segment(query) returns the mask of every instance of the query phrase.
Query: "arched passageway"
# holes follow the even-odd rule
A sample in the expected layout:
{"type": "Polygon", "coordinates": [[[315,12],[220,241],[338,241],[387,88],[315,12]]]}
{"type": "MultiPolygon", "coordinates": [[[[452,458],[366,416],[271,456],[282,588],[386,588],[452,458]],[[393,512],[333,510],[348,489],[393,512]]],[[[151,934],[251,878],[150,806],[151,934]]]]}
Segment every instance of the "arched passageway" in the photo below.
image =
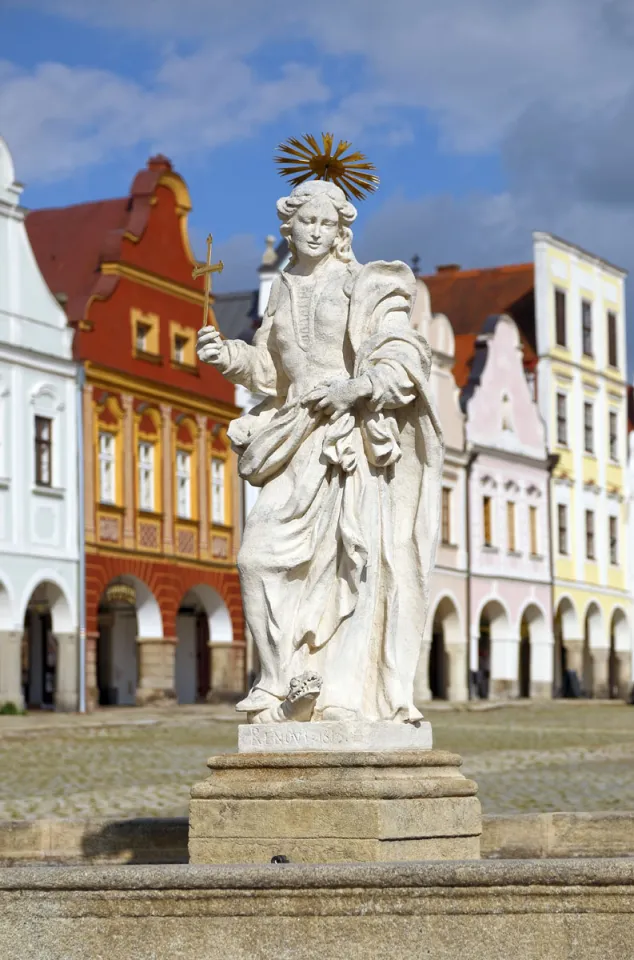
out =
{"type": "Polygon", "coordinates": [[[50,581],[44,581],[34,589],[27,603],[21,647],[21,675],[23,702],[28,709],[53,709],[56,704],[59,676],[59,651],[57,633],[69,634],[72,629],[72,618],[67,597],[59,585],[50,581]]]}
{"type": "Polygon", "coordinates": [[[593,651],[598,651],[605,647],[603,635],[603,618],[599,605],[593,602],[589,606],[586,613],[584,624],[584,635],[582,669],[582,689],[585,696],[590,697],[594,696],[595,692],[594,662],[593,651]]]}
{"type": "Polygon", "coordinates": [[[428,684],[432,699],[455,699],[460,696],[459,688],[463,687],[465,678],[460,675],[465,673],[466,646],[462,637],[458,612],[453,600],[446,596],[437,604],[432,623],[432,636],[428,661],[428,684]]]}
{"type": "Polygon", "coordinates": [[[534,658],[539,650],[543,650],[548,638],[548,628],[543,611],[535,604],[529,604],[523,612],[520,623],[520,638],[518,656],[518,693],[520,698],[530,698],[532,694],[532,685],[534,680],[535,670],[534,658]]]}
{"type": "Polygon", "coordinates": [[[162,616],[156,599],[146,584],[131,575],[115,578],[104,590],[98,608],[98,630],[96,658],[98,701],[101,706],[132,705],[136,703],[140,677],[139,639],[157,639],[162,637],[162,616]]]}
{"type": "Polygon", "coordinates": [[[576,649],[581,645],[579,619],[573,603],[568,597],[563,597],[559,603],[554,617],[553,684],[553,695],[559,697],[577,697],[581,695],[582,689],[582,658],[576,649]]]}
{"type": "Polygon", "coordinates": [[[228,609],[221,596],[208,584],[199,584],[188,591],[181,601],[176,624],[178,642],[175,653],[175,690],[178,703],[193,703],[203,701],[213,692],[233,689],[234,678],[227,676],[232,664],[231,650],[233,641],[233,627],[228,609]]]}
{"type": "Polygon", "coordinates": [[[629,622],[625,613],[622,609],[618,608],[613,611],[610,626],[610,642],[608,672],[608,696],[612,699],[619,699],[624,698],[628,695],[631,678],[631,639],[629,622]]]}
{"type": "Polygon", "coordinates": [[[506,610],[499,600],[490,600],[483,608],[480,615],[478,634],[478,668],[476,685],[477,695],[482,699],[488,699],[492,692],[505,692],[510,690],[515,678],[510,675],[511,669],[507,663],[506,648],[510,639],[510,621],[506,610]]]}

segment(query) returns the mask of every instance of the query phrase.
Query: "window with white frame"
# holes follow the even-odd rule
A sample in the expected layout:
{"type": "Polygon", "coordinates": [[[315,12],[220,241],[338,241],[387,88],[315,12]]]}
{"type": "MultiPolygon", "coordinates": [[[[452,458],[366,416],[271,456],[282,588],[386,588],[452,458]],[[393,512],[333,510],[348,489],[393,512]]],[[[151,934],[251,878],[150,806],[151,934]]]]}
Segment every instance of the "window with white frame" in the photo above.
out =
{"type": "Polygon", "coordinates": [[[443,486],[442,491],[441,527],[441,539],[443,544],[447,545],[451,544],[451,507],[452,491],[450,487],[443,486]]]}
{"type": "Polygon", "coordinates": [[[508,551],[512,553],[516,552],[516,505],[514,501],[507,501],[507,545],[508,551]]]}
{"type": "Polygon", "coordinates": [[[581,304],[582,310],[582,349],[584,356],[593,357],[593,340],[592,317],[592,303],[584,299],[581,304]]]}
{"type": "Polygon", "coordinates": [[[558,504],[557,511],[558,533],[558,551],[560,555],[564,556],[568,555],[568,509],[566,504],[558,504]]]}
{"type": "Polygon", "coordinates": [[[596,557],[595,530],[595,515],[593,510],[585,510],[585,517],[586,539],[586,559],[594,561],[596,557]]]}
{"type": "Polygon", "coordinates": [[[612,461],[617,462],[618,460],[618,415],[616,411],[612,410],[609,413],[609,456],[612,461]]]}
{"type": "Polygon", "coordinates": [[[186,360],[186,350],[189,340],[185,337],[178,334],[174,336],[174,362],[181,364],[185,364],[186,360]]]}
{"type": "Polygon", "coordinates": [[[589,454],[594,454],[594,408],[591,402],[586,401],[584,404],[584,451],[589,454]]]}
{"type": "Polygon", "coordinates": [[[116,500],[116,436],[108,431],[99,432],[98,448],[99,470],[99,494],[100,502],[114,504],[116,500]]]}
{"type": "Polygon", "coordinates": [[[529,526],[530,552],[531,556],[536,557],[539,555],[539,542],[538,519],[538,509],[536,505],[529,505],[529,526]]]}
{"type": "Polygon", "coordinates": [[[484,545],[488,547],[493,546],[492,513],[492,498],[489,496],[484,496],[482,500],[483,532],[484,545]]]}
{"type": "Polygon", "coordinates": [[[191,519],[192,515],[191,465],[191,453],[183,450],[177,450],[176,457],[176,474],[177,494],[176,498],[177,516],[183,519],[191,519]]]}
{"type": "Polygon", "coordinates": [[[614,516],[609,516],[609,539],[610,561],[611,565],[618,565],[619,561],[618,526],[618,518],[614,516]]]}
{"type": "Polygon", "coordinates": [[[35,415],[35,482],[37,486],[52,487],[52,422],[51,418],[35,415]]]}
{"type": "Polygon", "coordinates": [[[211,457],[211,503],[212,523],[225,524],[226,520],[225,503],[225,460],[218,457],[211,457]]]}
{"type": "Polygon", "coordinates": [[[568,439],[567,416],[567,397],[565,393],[557,393],[556,401],[557,407],[557,442],[561,445],[567,445],[568,439]]]}
{"type": "Polygon", "coordinates": [[[154,444],[148,441],[140,441],[138,445],[138,493],[139,509],[143,511],[155,511],[155,462],[154,464],[155,451],[154,444]]]}

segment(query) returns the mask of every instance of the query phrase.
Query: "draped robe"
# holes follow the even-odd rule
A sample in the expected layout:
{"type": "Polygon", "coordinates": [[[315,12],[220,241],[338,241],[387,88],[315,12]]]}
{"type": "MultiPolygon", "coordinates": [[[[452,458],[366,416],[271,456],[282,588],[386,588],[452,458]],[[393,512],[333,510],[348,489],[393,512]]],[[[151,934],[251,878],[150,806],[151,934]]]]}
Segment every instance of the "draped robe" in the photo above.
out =
{"type": "Polygon", "coordinates": [[[247,522],[238,559],[246,621],[258,651],[261,673],[240,709],[255,711],[280,702],[288,695],[290,679],[311,668],[321,675],[323,683],[312,719],[319,720],[326,707],[340,708],[360,719],[410,721],[421,718],[413,703],[414,677],[422,643],[439,526],[443,438],[427,389],[431,360],[428,344],[409,324],[415,293],[415,277],[404,263],[373,262],[363,266],[331,259],[317,269],[311,281],[283,273],[275,282],[263,322],[251,345],[227,340],[228,359],[221,371],[231,380],[265,396],[263,403],[231,424],[229,436],[239,456],[239,475],[262,489],[247,522]],[[303,403],[304,396],[319,383],[368,375],[373,393],[335,420],[303,403]]]}

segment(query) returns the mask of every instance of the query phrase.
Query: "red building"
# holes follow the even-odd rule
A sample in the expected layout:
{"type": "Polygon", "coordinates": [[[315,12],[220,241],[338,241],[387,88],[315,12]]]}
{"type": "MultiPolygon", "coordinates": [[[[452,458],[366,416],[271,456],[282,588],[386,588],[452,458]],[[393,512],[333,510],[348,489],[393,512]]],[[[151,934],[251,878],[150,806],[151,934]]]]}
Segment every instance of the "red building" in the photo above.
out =
{"type": "Polygon", "coordinates": [[[165,157],[157,156],[136,175],[128,197],[28,213],[27,230],[41,270],[51,290],[66,307],[68,319],[75,331],[75,356],[84,364],[83,447],[86,576],[87,686],[89,703],[145,703],[174,696],[181,702],[193,702],[213,694],[239,693],[245,687],[245,653],[241,600],[235,561],[239,529],[236,463],[227,438],[227,426],[239,412],[234,403],[234,388],[211,367],[199,364],[195,352],[196,333],[202,322],[203,279],[192,280],[193,258],[186,229],[191,202],[186,185],[165,157]]]}

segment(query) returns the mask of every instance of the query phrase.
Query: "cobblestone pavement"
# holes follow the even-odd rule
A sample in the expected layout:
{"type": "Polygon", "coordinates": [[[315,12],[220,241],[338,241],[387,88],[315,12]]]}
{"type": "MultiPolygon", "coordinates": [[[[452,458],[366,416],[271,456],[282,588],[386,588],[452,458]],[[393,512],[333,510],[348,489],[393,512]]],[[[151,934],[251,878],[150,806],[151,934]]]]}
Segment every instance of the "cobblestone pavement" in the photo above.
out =
{"type": "MultiPolygon", "coordinates": [[[[0,819],[56,817],[185,816],[190,785],[205,776],[207,755],[235,750],[237,725],[230,707],[200,706],[158,710],[112,709],[84,717],[37,713],[24,717],[0,717],[0,819]]],[[[427,707],[424,711],[433,726],[435,746],[463,754],[465,773],[478,781],[484,813],[551,811],[634,810],[634,708],[619,704],[560,702],[543,704],[519,704],[490,709],[427,707]]]]}

